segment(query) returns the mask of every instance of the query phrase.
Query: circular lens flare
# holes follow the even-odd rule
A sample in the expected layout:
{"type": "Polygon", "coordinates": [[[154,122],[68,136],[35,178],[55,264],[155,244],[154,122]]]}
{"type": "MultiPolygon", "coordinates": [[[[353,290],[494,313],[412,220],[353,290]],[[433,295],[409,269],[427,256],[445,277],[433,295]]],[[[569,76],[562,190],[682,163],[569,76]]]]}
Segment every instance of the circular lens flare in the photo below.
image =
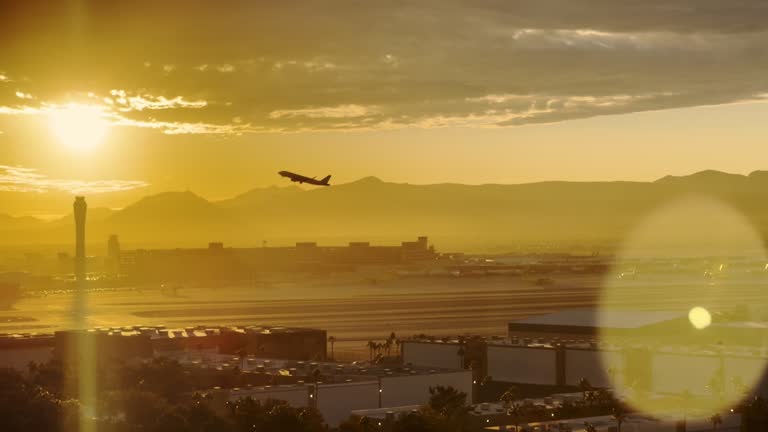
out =
{"type": "Polygon", "coordinates": [[[615,393],[636,410],[661,418],[680,418],[723,412],[737,405],[760,380],[766,367],[766,340],[754,323],[768,317],[765,264],[768,260],[761,236],[741,213],[726,203],[711,198],[687,196],[669,203],[640,220],[616,253],[612,269],[604,279],[597,318],[600,331],[602,370],[609,378],[615,393]]]}
{"type": "Polygon", "coordinates": [[[688,316],[689,320],[694,327],[699,330],[707,328],[711,324],[712,320],[711,314],[705,308],[701,307],[693,307],[689,312],[688,316]]]}

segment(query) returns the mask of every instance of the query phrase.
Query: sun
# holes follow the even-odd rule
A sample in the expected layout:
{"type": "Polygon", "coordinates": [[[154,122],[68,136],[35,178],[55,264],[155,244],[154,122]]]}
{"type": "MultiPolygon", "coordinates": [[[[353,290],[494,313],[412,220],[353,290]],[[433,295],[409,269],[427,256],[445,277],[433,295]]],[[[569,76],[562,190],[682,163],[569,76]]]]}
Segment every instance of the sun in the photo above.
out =
{"type": "Polygon", "coordinates": [[[103,110],[97,106],[77,104],[72,103],[54,110],[50,113],[49,122],[51,130],[61,144],[72,150],[79,152],[84,152],[92,150],[102,142],[109,129],[109,123],[105,117],[103,110]]]}

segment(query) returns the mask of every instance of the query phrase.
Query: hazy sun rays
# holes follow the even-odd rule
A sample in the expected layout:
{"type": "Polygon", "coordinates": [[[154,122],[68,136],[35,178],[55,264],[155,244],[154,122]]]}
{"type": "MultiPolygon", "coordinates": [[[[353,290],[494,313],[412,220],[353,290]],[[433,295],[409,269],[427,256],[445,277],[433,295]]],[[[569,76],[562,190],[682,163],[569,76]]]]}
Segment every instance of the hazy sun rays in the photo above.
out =
{"type": "Polygon", "coordinates": [[[59,142],[70,150],[80,153],[91,151],[102,143],[110,128],[110,123],[103,108],[98,106],[74,103],[70,103],[50,111],[48,120],[51,131],[59,142]]]}

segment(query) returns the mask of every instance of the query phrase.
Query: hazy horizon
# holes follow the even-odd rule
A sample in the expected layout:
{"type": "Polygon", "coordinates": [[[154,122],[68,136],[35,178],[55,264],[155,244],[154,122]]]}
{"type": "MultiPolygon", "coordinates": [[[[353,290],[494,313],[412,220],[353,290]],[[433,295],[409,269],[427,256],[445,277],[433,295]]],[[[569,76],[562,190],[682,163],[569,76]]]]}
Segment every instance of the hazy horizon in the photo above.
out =
{"type": "Polygon", "coordinates": [[[209,199],[223,199],[252,188],[285,184],[275,173],[282,169],[320,177],[331,173],[335,184],[373,175],[397,183],[517,184],[544,181],[647,181],[709,169],[745,174],[762,168],[768,154],[765,144],[768,85],[764,77],[768,48],[763,3],[749,1],[736,4],[708,2],[706,7],[688,7],[686,0],[640,6],[622,2],[529,1],[473,5],[453,0],[392,5],[342,1],[322,6],[309,2],[276,5],[237,0],[224,9],[206,2],[132,2],[130,8],[89,1],[45,3],[46,14],[37,13],[40,1],[4,2],[0,24],[0,213],[49,215],[61,213],[34,203],[57,194],[83,193],[99,206],[118,208],[147,195],[170,190],[191,190],[209,199]]]}

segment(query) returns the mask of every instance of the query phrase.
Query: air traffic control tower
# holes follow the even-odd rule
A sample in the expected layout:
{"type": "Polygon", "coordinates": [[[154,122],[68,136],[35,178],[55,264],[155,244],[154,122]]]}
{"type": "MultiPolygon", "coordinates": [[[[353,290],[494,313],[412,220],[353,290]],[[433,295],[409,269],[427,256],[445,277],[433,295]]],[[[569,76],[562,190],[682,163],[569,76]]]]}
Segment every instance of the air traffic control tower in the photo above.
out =
{"type": "Polygon", "coordinates": [[[76,231],[75,269],[75,277],[77,282],[81,283],[85,281],[85,263],[86,259],[85,252],[85,225],[86,221],[87,205],[83,196],[76,197],[73,205],[76,231]]]}

